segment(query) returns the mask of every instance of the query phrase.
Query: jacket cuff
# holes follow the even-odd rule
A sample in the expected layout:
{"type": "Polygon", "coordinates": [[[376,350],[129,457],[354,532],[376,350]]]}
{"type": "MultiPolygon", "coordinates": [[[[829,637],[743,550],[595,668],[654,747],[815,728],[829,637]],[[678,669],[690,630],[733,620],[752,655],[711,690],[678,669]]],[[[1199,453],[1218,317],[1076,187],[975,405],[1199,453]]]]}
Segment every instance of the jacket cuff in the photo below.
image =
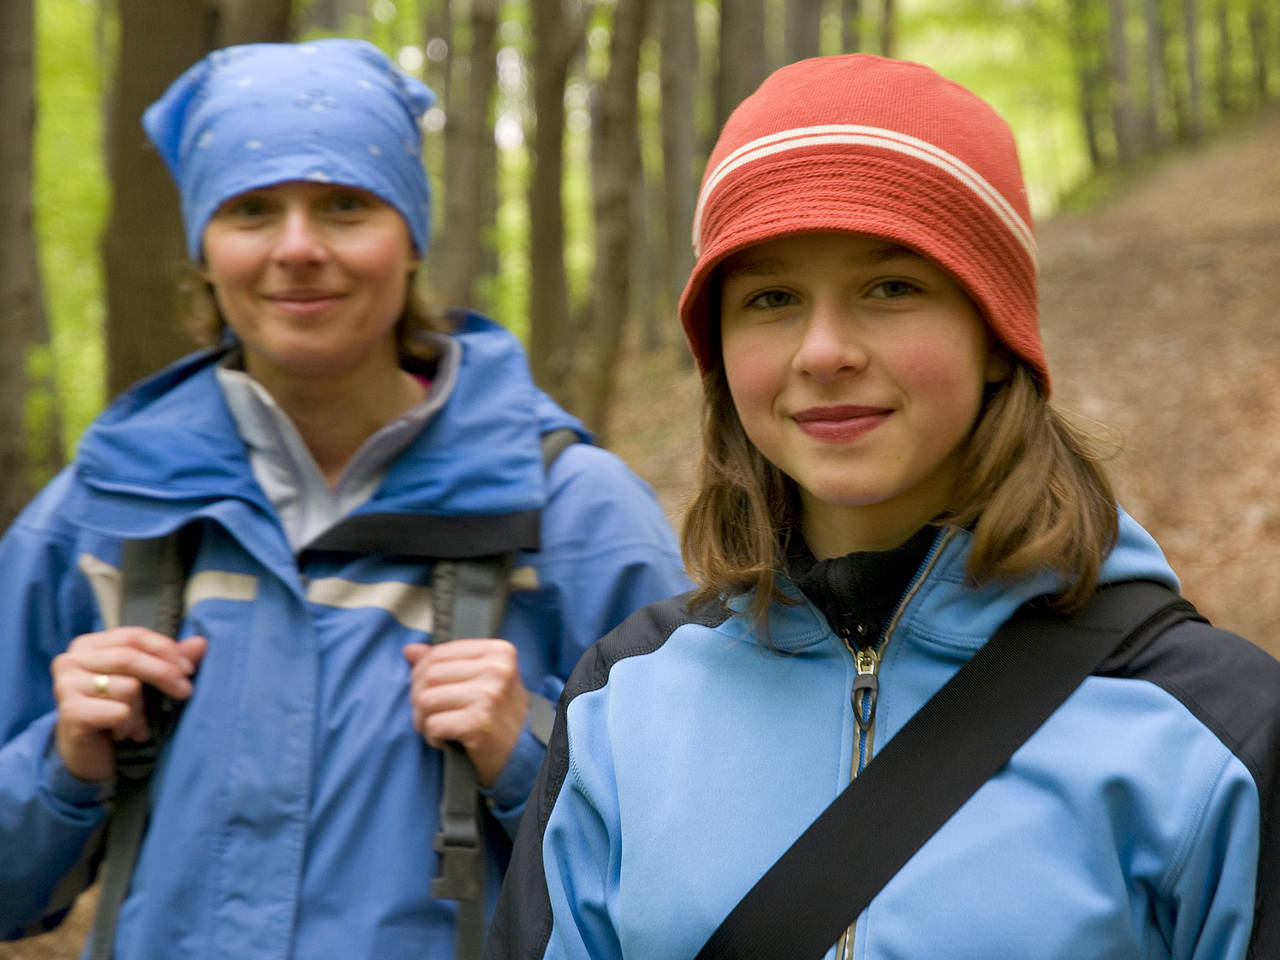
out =
{"type": "Polygon", "coordinates": [[[533,734],[527,720],[504,769],[492,787],[481,790],[494,814],[502,819],[508,816],[519,817],[528,798],[545,754],[545,746],[533,734]]]}
{"type": "Polygon", "coordinates": [[[114,796],[116,780],[100,781],[85,781],[72,774],[66,767],[57,749],[55,736],[51,728],[45,751],[41,760],[39,774],[40,790],[51,807],[59,812],[72,818],[82,817],[86,811],[95,811],[114,796]]]}

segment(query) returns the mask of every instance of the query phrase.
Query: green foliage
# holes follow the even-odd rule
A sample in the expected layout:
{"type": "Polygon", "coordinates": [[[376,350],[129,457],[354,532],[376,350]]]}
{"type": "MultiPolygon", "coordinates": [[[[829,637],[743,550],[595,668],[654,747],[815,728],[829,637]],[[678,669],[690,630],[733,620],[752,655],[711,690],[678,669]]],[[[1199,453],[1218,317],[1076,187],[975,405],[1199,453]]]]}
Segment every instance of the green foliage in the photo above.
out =
{"type": "Polygon", "coordinates": [[[900,56],[925,63],[986,99],[1015,131],[1033,213],[1040,218],[1055,210],[1061,197],[1089,174],[1088,161],[1078,119],[1073,65],[1062,0],[918,0],[902,15],[900,56]]]}
{"type": "MultiPolygon", "coordinates": [[[[36,5],[37,61],[37,113],[34,198],[46,304],[51,325],[52,359],[69,454],[83,429],[103,406],[105,391],[103,279],[98,241],[106,218],[108,197],[102,147],[102,104],[103,72],[97,44],[97,5],[89,0],[40,0],[36,5]]],[[[48,411],[34,410],[32,417],[48,417],[48,411]]],[[[38,356],[31,361],[38,365],[44,361],[38,356]]]]}

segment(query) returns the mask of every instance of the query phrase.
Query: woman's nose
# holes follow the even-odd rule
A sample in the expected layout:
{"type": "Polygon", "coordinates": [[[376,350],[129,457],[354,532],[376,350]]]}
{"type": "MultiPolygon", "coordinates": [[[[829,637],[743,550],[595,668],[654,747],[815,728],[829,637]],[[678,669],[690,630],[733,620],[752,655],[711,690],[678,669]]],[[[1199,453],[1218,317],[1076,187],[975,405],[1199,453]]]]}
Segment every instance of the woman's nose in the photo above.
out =
{"type": "Polygon", "coordinates": [[[868,356],[854,320],[841,305],[832,303],[815,303],[802,332],[802,338],[793,356],[793,367],[797,372],[819,380],[828,380],[849,372],[858,371],[866,365],[868,356]]]}
{"type": "Polygon", "coordinates": [[[326,257],[327,251],[322,232],[308,211],[303,208],[289,208],[281,219],[274,252],[275,259],[283,265],[302,265],[320,262],[326,257]]]}

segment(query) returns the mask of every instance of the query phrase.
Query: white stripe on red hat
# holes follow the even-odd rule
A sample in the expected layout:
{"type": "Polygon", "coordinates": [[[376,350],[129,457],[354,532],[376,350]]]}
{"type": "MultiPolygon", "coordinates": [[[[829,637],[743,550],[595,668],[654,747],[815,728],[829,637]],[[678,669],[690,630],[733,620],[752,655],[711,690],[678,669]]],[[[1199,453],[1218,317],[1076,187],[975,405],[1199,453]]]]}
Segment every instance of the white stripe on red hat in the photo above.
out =
{"type": "Polygon", "coordinates": [[[700,238],[702,214],[708,198],[723,179],[735,170],[764,157],[788,150],[832,144],[872,146],[909,155],[925,161],[949,174],[970,190],[996,214],[1023,247],[1034,264],[1037,260],[1037,247],[1032,230],[1003,195],[964,161],[931,143],[895,130],[858,125],[819,125],[792,129],[771,134],[742,145],[723,158],[707,179],[699,196],[693,220],[692,238],[695,257],[700,255],[700,238]]]}

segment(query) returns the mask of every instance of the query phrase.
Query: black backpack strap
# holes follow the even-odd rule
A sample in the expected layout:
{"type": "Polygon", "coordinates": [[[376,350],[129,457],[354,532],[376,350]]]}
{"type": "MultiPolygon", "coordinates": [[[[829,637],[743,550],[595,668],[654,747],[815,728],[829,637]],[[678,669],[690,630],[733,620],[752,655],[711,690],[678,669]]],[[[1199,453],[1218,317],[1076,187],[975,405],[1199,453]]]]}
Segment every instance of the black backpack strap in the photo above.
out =
{"type": "MultiPolygon", "coordinates": [[[[119,911],[126,896],[149,817],[149,782],[159,754],[176,726],[182,705],[148,684],[143,687],[145,712],[153,736],[145,744],[125,740],[116,745],[116,788],[106,834],[106,851],[101,873],[99,895],[90,941],[89,960],[112,960],[119,911]]],[[[195,538],[181,529],[160,538],[124,541],[121,555],[122,595],[121,624],[146,626],[169,637],[178,637],[183,610],[183,595],[195,538]]]]}
{"type": "MultiPolygon", "coordinates": [[[[432,844],[438,855],[437,874],[430,882],[431,897],[457,901],[455,948],[455,960],[473,960],[481,955],[486,924],[485,897],[485,859],[483,809],[474,767],[460,744],[450,742],[443,747],[441,800],[438,829],[432,844]]],[[[505,606],[514,550],[487,557],[437,561],[432,576],[433,625],[432,643],[443,643],[459,637],[496,637],[505,606]]],[[[545,698],[530,692],[529,724],[535,735],[545,744],[554,715],[554,706],[545,698]]],[[[579,439],[577,432],[564,428],[542,435],[543,471],[547,471],[562,451],[579,439]]]]}
{"type": "Polygon", "coordinates": [[[912,718],[738,903],[698,954],[697,960],[802,960],[822,957],[894,874],[994,774],[1091,673],[1104,664],[1131,655],[1173,623],[1198,616],[1194,608],[1164,586],[1148,581],[1135,581],[1103,587],[1085,609],[1066,617],[1039,601],[1024,605],[912,718]],[[921,771],[928,772],[929,789],[918,789],[921,771]]]}

